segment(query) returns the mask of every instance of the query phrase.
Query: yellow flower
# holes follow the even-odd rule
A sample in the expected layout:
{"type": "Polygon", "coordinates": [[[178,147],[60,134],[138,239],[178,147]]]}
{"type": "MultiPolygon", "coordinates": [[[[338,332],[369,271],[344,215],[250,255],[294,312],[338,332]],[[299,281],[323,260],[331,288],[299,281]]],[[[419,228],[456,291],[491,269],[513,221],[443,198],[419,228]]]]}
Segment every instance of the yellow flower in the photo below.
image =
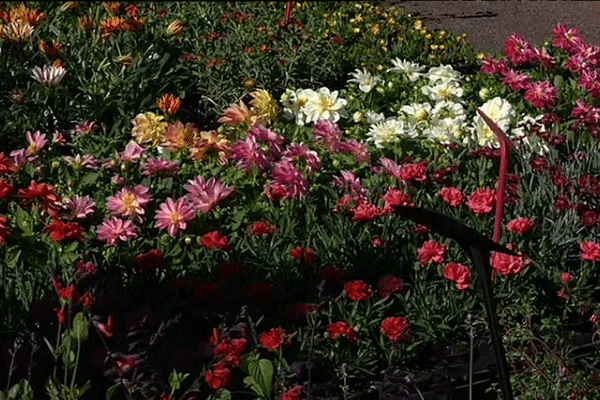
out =
{"type": "Polygon", "coordinates": [[[263,89],[259,89],[249,94],[252,98],[251,102],[253,114],[257,115],[263,122],[270,123],[274,122],[277,118],[279,113],[279,107],[277,103],[271,94],[267,90],[263,89]]]}
{"type": "Polygon", "coordinates": [[[167,27],[167,31],[169,35],[175,36],[180,34],[183,30],[185,26],[184,22],[180,20],[175,20],[167,27]]]}
{"type": "Polygon", "coordinates": [[[161,112],[168,116],[174,116],[178,112],[181,105],[181,99],[177,96],[173,94],[165,94],[160,97],[156,99],[156,103],[161,112]]]}
{"type": "Polygon", "coordinates": [[[191,157],[194,161],[198,161],[202,159],[207,155],[214,153],[219,157],[219,161],[223,166],[227,163],[229,155],[229,146],[230,142],[224,137],[218,134],[215,130],[210,131],[204,131],[200,133],[200,137],[191,149],[191,157]]]}
{"type": "Polygon", "coordinates": [[[156,147],[161,141],[166,131],[167,124],[163,121],[164,117],[155,114],[151,112],[146,112],[148,113],[138,114],[132,121],[134,126],[132,130],[132,135],[139,144],[150,142],[156,147]]]}

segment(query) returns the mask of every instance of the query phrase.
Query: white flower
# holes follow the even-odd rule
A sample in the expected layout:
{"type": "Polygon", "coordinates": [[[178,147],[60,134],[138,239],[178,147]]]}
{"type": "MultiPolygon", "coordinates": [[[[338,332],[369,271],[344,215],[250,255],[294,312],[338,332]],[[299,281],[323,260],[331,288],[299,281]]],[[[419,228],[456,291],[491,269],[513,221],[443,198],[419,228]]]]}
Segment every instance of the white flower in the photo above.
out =
{"type": "MultiPolygon", "coordinates": [[[[494,99],[490,100],[480,107],[481,111],[483,112],[491,119],[505,132],[507,132],[516,115],[516,112],[509,102],[499,97],[495,97],[494,99]]],[[[499,143],[496,138],[495,134],[482,118],[477,114],[474,120],[474,125],[473,132],[476,136],[477,143],[482,147],[487,146],[497,148],[499,147],[499,143]]]]}
{"type": "Polygon", "coordinates": [[[456,125],[460,125],[464,123],[466,119],[466,114],[463,105],[459,103],[450,101],[442,101],[437,103],[433,109],[432,114],[432,118],[435,124],[456,125]]]}
{"type": "Polygon", "coordinates": [[[32,71],[32,78],[41,84],[45,87],[50,88],[54,88],[58,86],[66,74],[66,70],[62,67],[44,66],[42,70],[40,67],[34,67],[32,71]]]}
{"type": "Polygon", "coordinates": [[[460,86],[458,82],[447,81],[438,83],[432,86],[431,85],[425,86],[421,88],[423,94],[433,101],[451,100],[455,98],[460,98],[463,94],[463,90],[460,86]]]}
{"type": "Polygon", "coordinates": [[[390,118],[390,119],[371,125],[369,132],[366,134],[370,137],[366,141],[372,141],[377,148],[383,148],[386,144],[398,142],[405,133],[404,124],[401,120],[390,118]]]}
{"type": "Polygon", "coordinates": [[[515,138],[514,143],[521,146],[518,146],[524,150],[526,154],[530,154],[534,153],[539,156],[547,155],[550,151],[550,148],[547,142],[543,140],[536,134],[528,134],[524,127],[524,126],[536,124],[541,127],[541,132],[547,131],[543,125],[538,124],[539,120],[544,116],[540,115],[534,118],[528,115],[524,115],[519,125],[520,126],[510,131],[510,136],[515,138]]]}
{"type": "Polygon", "coordinates": [[[430,84],[442,83],[453,82],[458,82],[460,79],[461,73],[453,69],[451,65],[440,65],[442,66],[432,68],[424,75],[430,80],[430,84]]]}
{"type": "Polygon", "coordinates": [[[305,90],[307,97],[307,102],[303,109],[304,112],[307,118],[306,122],[316,122],[322,119],[328,120],[336,123],[341,117],[346,117],[348,116],[345,108],[347,101],[341,98],[338,99],[338,91],[330,92],[328,88],[322,87],[316,92],[310,89],[305,90]]]}
{"type": "Polygon", "coordinates": [[[391,60],[393,67],[387,70],[392,71],[403,73],[407,75],[408,79],[412,82],[414,82],[419,79],[419,77],[423,75],[422,72],[426,67],[415,63],[404,60],[401,60],[398,58],[391,60]]]}
{"type": "Polygon", "coordinates": [[[283,93],[280,100],[283,106],[283,117],[289,120],[295,119],[297,125],[303,126],[306,121],[304,120],[305,116],[304,111],[304,107],[308,101],[308,97],[304,89],[299,89],[295,91],[288,89],[286,89],[285,93],[283,93]]]}
{"type": "Polygon", "coordinates": [[[360,90],[368,94],[375,86],[384,82],[382,78],[373,75],[364,69],[358,69],[354,72],[350,73],[353,78],[348,81],[358,83],[360,90]]]}
{"type": "Polygon", "coordinates": [[[414,103],[410,105],[406,105],[401,108],[401,112],[403,113],[408,124],[407,128],[409,136],[416,137],[422,134],[427,134],[427,132],[430,127],[432,106],[428,103],[422,103],[420,104],[414,103]]]}
{"type": "Polygon", "coordinates": [[[452,142],[456,142],[462,137],[464,132],[462,124],[447,124],[442,121],[435,121],[428,132],[427,138],[432,140],[443,144],[447,144],[452,142]]]}
{"type": "Polygon", "coordinates": [[[367,111],[366,115],[367,123],[372,124],[386,120],[385,119],[385,117],[383,113],[377,113],[374,111],[369,110],[371,111],[367,111]]]}

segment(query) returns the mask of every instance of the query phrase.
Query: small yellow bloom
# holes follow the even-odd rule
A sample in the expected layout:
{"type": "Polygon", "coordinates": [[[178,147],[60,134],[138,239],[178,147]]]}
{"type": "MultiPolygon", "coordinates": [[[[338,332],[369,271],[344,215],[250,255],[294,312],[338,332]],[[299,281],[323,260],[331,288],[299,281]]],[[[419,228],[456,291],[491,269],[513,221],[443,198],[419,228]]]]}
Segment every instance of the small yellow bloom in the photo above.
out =
{"type": "Polygon", "coordinates": [[[181,99],[177,96],[173,94],[165,94],[160,97],[156,99],[156,103],[161,112],[168,116],[174,116],[178,112],[181,105],[181,99]]]}
{"type": "Polygon", "coordinates": [[[176,20],[169,24],[167,28],[167,33],[172,36],[174,36],[178,35],[183,32],[185,25],[183,21],[179,20],[176,20]]]}
{"type": "Polygon", "coordinates": [[[156,147],[161,141],[166,131],[167,124],[163,121],[164,117],[155,114],[151,112],[146,112],[148,113],[138,114],[132,121],[134,126],[132,130],[132,135],[139,144],[150,142],[156,147]]]}
{"type": "Polygon", "coordinates": [[[244,78],[243,85],[248,89],[253,89],[256,85],[257,82],[255,78],[246,78],[245,80],[244,78]]]}
{"type": "Polygon", "coordinates": [[[274,122],[277,118],[279,114],[279,107],[276,101],[273,97],[267,90],[263,89],[259,89],[249,94],[252,98],[250,103],[252,107],[252,112],[260,119],[264,122],[269,123],[274,122]]]}
{"type": "Polygon", "coordinates": [[[418,19],[414,21],[414,28],[417,30],[421,30],[422,26],[423,26],[423,22],[420,20],[418,19]]]}

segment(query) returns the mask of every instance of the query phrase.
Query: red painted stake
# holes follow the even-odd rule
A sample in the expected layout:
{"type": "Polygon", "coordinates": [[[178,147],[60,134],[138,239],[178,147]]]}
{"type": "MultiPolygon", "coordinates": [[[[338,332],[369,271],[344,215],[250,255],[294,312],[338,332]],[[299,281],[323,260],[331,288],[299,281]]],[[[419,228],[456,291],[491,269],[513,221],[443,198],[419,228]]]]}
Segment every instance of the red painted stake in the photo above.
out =
{"type": "Polygon", "coordinates": [[[496,197],[495,218],[493,239],[496,243],[500,240],[502,228],[502,223],[504,200],[504,195],[506,184],[506,178],[508,166],[508,148],[517,149],[507,136],[497,124],[478,108],[477,111],[481,117],[492,130],[495,134],[500,144],[501,155],[500,172],[496,197]]]}
{"type": "Polygon", "coordinates": [[[288,25],[290,21],[293,3],[293,1],[287,1],[286,4],[284,20],[285,25],[288,25]]]}

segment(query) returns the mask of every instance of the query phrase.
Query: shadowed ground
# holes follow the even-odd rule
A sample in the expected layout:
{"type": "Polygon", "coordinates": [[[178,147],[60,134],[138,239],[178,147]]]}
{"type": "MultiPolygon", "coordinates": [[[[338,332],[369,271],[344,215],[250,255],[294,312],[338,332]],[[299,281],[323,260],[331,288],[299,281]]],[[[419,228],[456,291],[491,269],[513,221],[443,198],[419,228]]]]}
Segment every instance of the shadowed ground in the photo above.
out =
{"type": "Polygon", "coordinates": [[[600,46],[600,1],[458,1],[454,0],[428,1],[402,0],[388,0],[384,2],[398,6],[414,16],[423,20],[430,29],[448,29],[456,35],[466,33],[470,42],[477,50],[492,53],[503,51],[504,41],[513,33],[519,33],[533,45],[538,45],[551,38],[553,27],[560,23],[572,27],[576,27],[585,42],[600,46]]]}

